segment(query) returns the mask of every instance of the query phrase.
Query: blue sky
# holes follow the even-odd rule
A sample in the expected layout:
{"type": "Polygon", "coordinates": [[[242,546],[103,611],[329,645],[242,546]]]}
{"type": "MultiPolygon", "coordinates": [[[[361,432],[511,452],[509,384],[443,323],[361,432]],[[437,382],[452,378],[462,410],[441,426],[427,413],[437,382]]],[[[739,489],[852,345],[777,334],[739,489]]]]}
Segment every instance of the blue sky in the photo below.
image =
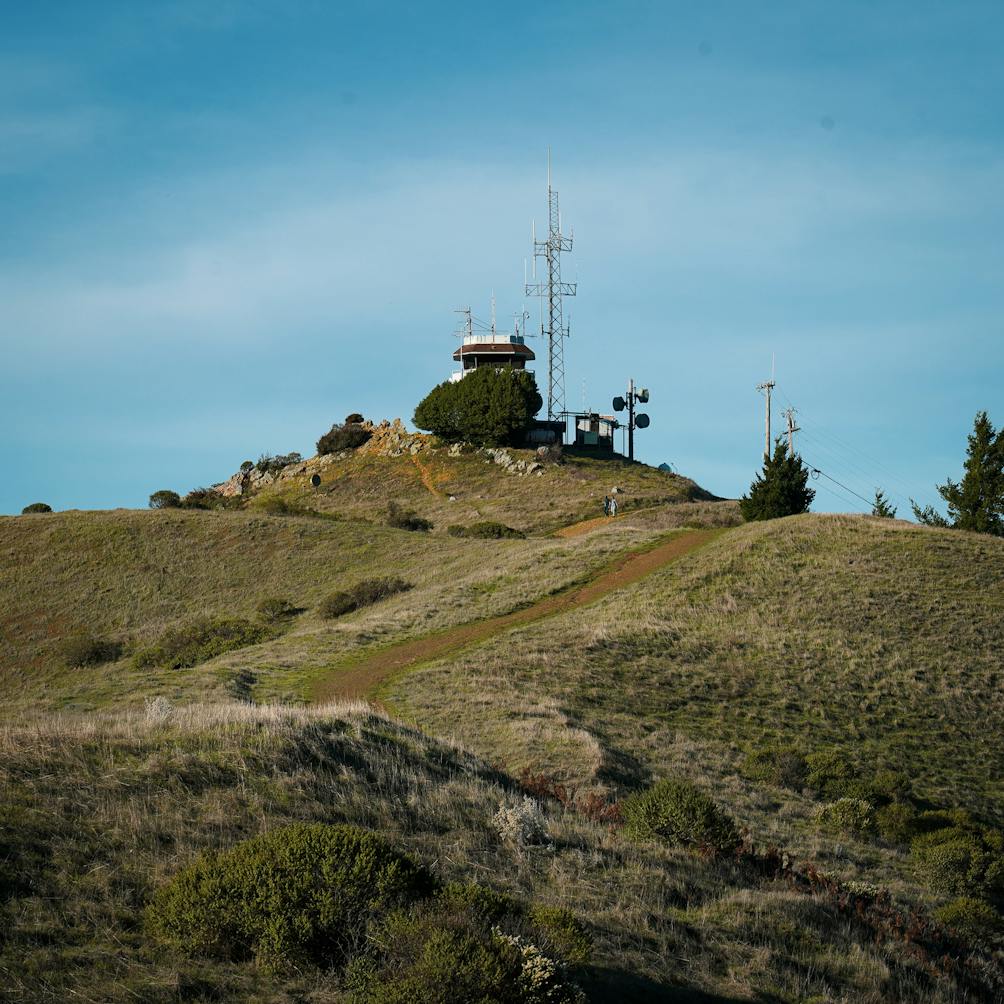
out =
{"type": "MultiPolygon", "coordinates": [[[[17,3],[0,1],[0,408],[0,513],[43,499],[58,509],[144,506],[150,491],[215,483],[263,452],[312,451],[316,437],[348,412],[409,419],[416,402],[452,369],[454,307],[469,303],[483,316],[494,288],[501,323],[518,311],[531,218],[545,218],[545,149],[552,147],[554,183],[577,244],[565,274],[580,281],[566,353],[568,404],[606,409],[631,375],[651,388],[651,427],[636,438],[641,460],[670,463],[716,493],[735,496],[747,489],[762,450],[762,399],[755,390],[776,357],[777,407],[798,407],[806,460],[867,498],[881,485],[906,514],[906,496],[936,502],[933,484],[960,473],[966,437],[978,408],[1004,424],[1004,12],[999,3],[338,4],[301,2],[17,3]]],[[[823,480],[815,509],[853,512],[866,506],[823,480]]]]}

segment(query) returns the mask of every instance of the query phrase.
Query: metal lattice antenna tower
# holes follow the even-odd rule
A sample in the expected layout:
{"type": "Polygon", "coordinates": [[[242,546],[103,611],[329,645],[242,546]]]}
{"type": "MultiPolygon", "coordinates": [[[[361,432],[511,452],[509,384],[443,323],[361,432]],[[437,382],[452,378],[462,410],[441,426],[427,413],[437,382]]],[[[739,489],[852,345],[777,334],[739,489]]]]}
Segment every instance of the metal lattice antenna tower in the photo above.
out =
{"type": "Polygon", "coordinates": [[[547,398],[548,418],[552,420],[563,416],[566,411],[565,400],[565,372],[562,341],[570,334],[563,317],[563,296],[575,296],[577,283],[562,283],[560,258],[562,251],[572,251],[573,235],[567,237],[562,236],[558,194],[551,186],[550,153],[548,149],[547,181],[548,185],[549,225],[547,239],[538,241],[533,232],[534,258],[534,278],[536,278],[536,258],[543,258],[547,263],[547,282],[534,282],[525,284],[525,296],[535,295],[547,300],[546,328],[543,319],[541,334],[548,340],[548,394],[547,398]]]}

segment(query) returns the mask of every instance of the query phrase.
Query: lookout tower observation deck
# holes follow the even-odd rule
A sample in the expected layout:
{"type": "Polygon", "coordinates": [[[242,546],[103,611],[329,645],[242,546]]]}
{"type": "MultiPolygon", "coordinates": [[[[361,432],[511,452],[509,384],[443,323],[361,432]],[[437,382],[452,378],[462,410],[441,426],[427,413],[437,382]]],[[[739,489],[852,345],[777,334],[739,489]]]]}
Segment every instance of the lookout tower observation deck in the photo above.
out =
{"type": "Polygon", "coordinates": [[[497,369],[508,365],[515,369],[525,369],[527,363],[535,360],[535,353],[526,345],[523,335],[485,332],[475,332],[463,336],[462,344],[453,352],[453,359],[461,364],[461,370],[452,372],[451,379],[455,381],[462,379],[467,373],[481,366],[490,366],[497,369]]]}

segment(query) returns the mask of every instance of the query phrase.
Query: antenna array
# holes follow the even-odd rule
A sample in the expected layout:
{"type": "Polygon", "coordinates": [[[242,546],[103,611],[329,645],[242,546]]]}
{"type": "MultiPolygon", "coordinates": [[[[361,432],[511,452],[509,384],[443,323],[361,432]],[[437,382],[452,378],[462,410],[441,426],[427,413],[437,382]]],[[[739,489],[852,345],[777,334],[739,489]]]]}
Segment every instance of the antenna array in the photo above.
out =
{"type": "Polygon", "coordinates": [[[538,241],[533,233],[534,260],[534,279],[536,279],[536,258],[542,258],[546,262],[547,277],[545,282],[525,283],[525,295],[541,297],[542,312],[541,335],[548,340],[548,419],[554,420],[563,416],[566,411],[565,404],[563,342],[570,332],[563,316],[563,296],[576,296],[577,283],[566,283],[561,280],[561,252],[572,250],[573,236],[564,237],[561,232],[561,222],[557,190],[552,190],[550,174],[550,150],[547,169],[549,217],[548,237],[538,241]],[[545,299],[547,304],[545,328],[543,304],[545,299]]]}

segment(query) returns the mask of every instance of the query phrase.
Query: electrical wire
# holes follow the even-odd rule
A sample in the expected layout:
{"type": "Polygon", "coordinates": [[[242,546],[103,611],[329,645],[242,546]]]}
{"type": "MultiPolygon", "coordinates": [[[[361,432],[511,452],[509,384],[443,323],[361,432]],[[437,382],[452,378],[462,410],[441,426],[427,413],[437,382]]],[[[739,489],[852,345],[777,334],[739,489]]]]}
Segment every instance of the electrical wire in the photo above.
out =
{"type": "Polygon", "coordinates": [[[825,478],[862,502],[871,509],[873,503],[836,479],[832,477],[813,465],[810,470],[812,477],[817,481],[819,476],[825,478]]]}

